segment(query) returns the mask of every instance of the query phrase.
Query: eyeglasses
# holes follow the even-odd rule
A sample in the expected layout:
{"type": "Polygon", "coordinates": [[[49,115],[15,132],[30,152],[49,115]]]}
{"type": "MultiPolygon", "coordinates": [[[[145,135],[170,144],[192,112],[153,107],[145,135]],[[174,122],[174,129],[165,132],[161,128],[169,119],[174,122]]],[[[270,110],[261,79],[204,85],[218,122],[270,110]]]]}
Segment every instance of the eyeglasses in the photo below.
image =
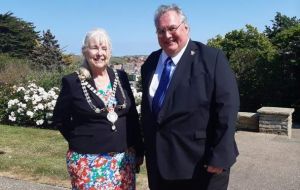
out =
{"type": "Polygon", "coordinates": [[[156,33],[157,33],[158,36],[163,36],[167,31],[168,33],[173,35],[184,22],[181,22],[178,26],[172,25],[163,29],[157,29],[156,33]]]}

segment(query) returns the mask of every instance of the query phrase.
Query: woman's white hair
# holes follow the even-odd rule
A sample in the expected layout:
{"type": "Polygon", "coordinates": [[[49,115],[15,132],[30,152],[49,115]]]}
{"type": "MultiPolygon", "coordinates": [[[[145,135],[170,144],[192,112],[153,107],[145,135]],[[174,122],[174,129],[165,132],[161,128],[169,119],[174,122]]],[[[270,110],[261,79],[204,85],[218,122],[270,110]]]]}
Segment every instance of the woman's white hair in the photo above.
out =
{"type": "Polygon", "coordinates": [[[98,28],[88,31],[83,42],[82,49],[82,53],[84,57],[84,60],[82,65],[80,66],[90,71],[89,64],[88,64],[86,59],[85,58],[85,52],[87,49],[89,45],[89,42],[93,39],[94,39],[98,40],[100,44],[106,44],[108,49],[109,56],[109,60],[112,54],[112,48],[111,41],[109,36],[105,30],[101,28],[98,28]]]}
{"type": "Polygon", "coordinates": [[[87,32],[87,33],[84,40],[82,47],[82,53],[84,53],[88,47],[89,43],[92,40],[90,39],[95,39],[99,40],[100,44],[106,44],[110,54],[112,50],[112,48],[111,41],[109,36],[105,30],[101,28],[97,28],[87,32]]]}

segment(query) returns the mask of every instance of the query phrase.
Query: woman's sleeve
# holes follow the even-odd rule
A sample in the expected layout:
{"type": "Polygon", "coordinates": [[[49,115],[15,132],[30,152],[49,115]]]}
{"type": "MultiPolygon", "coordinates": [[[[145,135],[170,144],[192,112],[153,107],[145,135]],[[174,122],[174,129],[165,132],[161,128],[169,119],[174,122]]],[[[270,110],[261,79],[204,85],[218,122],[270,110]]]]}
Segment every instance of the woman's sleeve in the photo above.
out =
{"type": "Polygon", "coordinates": [[[53,119],[52,117],[53,122],[53,126],[58,129],[66,140],[68,141],[70,132],[71,114],[71,95],[70,86],[67,79],[64,77],[62,80],[62,87],[55,106],[53,113],[53,119]]]}

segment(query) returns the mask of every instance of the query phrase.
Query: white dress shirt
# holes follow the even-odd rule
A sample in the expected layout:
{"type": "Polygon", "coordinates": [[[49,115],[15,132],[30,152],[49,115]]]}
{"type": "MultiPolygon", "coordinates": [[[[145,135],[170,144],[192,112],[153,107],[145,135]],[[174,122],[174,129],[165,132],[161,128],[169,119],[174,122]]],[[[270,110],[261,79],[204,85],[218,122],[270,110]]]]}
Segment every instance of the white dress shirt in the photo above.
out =
{"type": "MultiPolygon", "coordinates": [[[[149,101],[151,106],[152,104],[152,100],[158,87],[159,83],[162,73],[164,67],[164,63],[168,57],[168,55],[164,52],[166,51],[162,51],[161,55],[160,55],[158,63],[154,74],[149,88],[149,101]]],[[[171,66],[171,71],[170,75],[171,79],[170,78],[169,85],[172,79],[172,76],[175,70],[177,65],[183,54],[186,48],[189,41],[188,40],[186,44],[184,47],[176,56],[172,57],[171,58],[173,62],[173,63],[171,66]]]]}

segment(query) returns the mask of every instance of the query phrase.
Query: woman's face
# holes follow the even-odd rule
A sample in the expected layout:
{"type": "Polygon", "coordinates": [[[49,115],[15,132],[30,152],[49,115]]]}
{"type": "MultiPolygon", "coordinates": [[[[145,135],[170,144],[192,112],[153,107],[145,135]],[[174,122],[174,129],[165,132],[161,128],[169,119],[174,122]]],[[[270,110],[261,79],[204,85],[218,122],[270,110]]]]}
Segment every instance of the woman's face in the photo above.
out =
{"type": "Polygon", "coordinates": [[[107,43],[100,43],[100,41],[99,40],[95,38],[91,38],[89,41],[88,45],[85,50],[84,53],[85,58],[87,61],[92,71],[96,71],[105,69],[107,66],[109,62],[111,55],[110,50],[107,43]]]}

